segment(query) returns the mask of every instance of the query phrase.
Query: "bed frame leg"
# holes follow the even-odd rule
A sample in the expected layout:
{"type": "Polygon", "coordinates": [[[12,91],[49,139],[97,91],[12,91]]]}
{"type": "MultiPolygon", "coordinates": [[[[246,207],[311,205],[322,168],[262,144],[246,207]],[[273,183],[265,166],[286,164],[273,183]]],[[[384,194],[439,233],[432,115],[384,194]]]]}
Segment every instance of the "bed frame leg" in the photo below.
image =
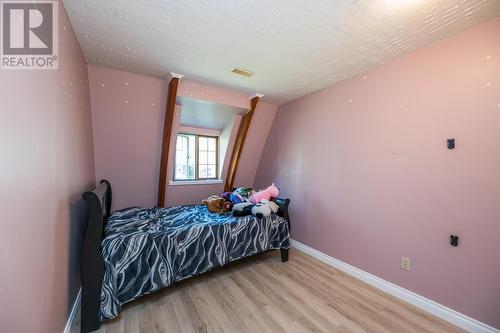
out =
{"type": "Polygon", "coordinates": [[[288,262],[289,258],[289,249],[280,248],[282,249],[280,249],[281,257],[281,261],[284,262],[288,262]]]}
{"type": "Polygon", "coordinates": [[[86,333],[98,330],[101,326],[101,322],[99,319],[99,310],[100,302],[97,302],[95,299],[87,297],[86,292],[82,292],[81,306],[80,333],[86,333]]]}

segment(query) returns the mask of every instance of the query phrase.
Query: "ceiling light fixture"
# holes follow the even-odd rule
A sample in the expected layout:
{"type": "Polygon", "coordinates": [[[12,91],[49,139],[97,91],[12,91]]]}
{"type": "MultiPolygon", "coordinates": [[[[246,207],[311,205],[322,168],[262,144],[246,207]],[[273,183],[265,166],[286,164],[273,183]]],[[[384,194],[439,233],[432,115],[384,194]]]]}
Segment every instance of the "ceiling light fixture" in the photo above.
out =
{"type": "Polygon", "coordinates": [[[244,76],[249,77],[253,76],[255,73],[249,70],[238,68],[233,68],[231,71],[232,73],[244,76]]]}

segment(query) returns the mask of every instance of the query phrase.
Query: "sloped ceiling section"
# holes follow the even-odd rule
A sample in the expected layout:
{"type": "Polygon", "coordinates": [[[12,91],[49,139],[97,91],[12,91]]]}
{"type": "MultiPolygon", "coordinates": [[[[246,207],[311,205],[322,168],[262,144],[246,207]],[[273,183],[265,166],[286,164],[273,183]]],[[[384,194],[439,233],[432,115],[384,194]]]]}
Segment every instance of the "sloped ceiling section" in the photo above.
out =
{"type": "Polygon", "coordinates": [[[187,126],[220,130],[224,129],[231,121],[232,123],[234,115],[243,115],[249,110],[224,104],[216,103],[208,101],[179,96],[177,98],[177,104],[182,106],[180,118],[180,125],[187,126]]]}
{"type": "Polygon", "coordinates": [[[279,104],[289,101],[365,71],[376,65],[385,63],[398,56],[500,15],[500,0],[321,0],[309,1],[287,0],[216,0],[63,0],[88,63],[165,78],[170,71],[186,74],[186,79],[238,89],[248,94],[259,92],[265,94],[264,100],[279,104]],[[249,78],[229,73],[234,66],[254,71],[255,75],[249,78]]]}

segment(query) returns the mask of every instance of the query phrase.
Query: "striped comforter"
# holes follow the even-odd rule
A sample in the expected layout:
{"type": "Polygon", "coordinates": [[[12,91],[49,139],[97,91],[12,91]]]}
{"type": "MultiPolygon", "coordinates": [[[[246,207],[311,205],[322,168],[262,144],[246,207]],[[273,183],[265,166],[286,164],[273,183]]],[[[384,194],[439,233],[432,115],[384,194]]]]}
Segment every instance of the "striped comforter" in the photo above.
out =
{"type": "Polygon", "coordinates": [[[131,208],[114,212],[110,217],[107,223],[101,249],[105,265],[105,273],[102,285],[100,319],[105,320],[117,316],[122,305],[140,296],[154,292],[175,282],[207,271],[235,260],[271,249],[289,248],[289,232],[286,220],[273,214],[267,218],[258,219],[253,216],[234,217],[230,214],[214,214],[209,212],[205,206],[177,206],[169,208],[131,208]]]}

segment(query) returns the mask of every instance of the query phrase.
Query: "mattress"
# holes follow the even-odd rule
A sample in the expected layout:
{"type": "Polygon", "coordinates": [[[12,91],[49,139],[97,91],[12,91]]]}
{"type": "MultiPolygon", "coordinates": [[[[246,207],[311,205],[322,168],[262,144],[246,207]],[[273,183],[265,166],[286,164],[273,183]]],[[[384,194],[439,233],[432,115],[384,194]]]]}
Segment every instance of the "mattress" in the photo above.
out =
{"type": "Polygon", "coordinates": [[[105,227],[104,236],[101,247],[101,253],[106,267],[102,285],[100,315],[101,320],[111,319],[119,314],[122,305],[143,295],[151,293],[181,280],[207,271],[239,259],[269,250],[289,247],[289,233],[288,224],[285,219],[274,214],[260,219],[253,216],[233,217],[230,213],[222,214],[210,213],[205,206],[178,206],[167,208],[131,208],[114,212],[110,217],[105,227]]]}

